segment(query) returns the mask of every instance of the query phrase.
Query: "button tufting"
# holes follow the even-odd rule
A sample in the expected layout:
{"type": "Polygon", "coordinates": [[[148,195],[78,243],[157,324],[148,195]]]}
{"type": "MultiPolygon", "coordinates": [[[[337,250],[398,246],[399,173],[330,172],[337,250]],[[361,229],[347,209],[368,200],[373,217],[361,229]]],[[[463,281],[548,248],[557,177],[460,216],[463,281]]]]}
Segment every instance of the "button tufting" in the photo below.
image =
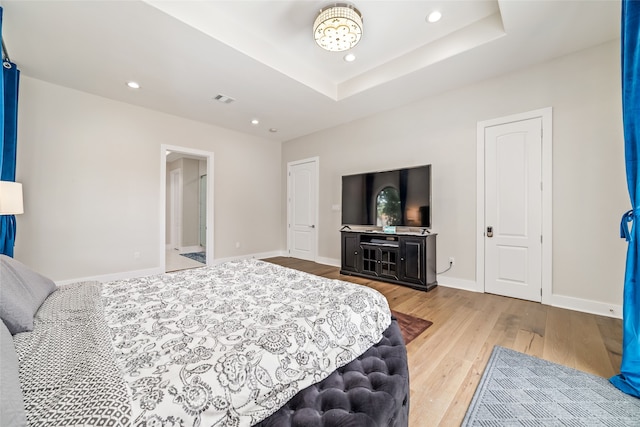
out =
{"type": "Polygon", "coordinates": [[[380,341],[355,360],[330,374],[327,378],[315,385],[302,390],[283,407],[261,423],[256,424],[256,427],[278,426],[310,426],[335,427],[347,425],[357,427],[387,426],[402,427],[408,426],[409,384],[406,348],[395,319],[380,341]]]}

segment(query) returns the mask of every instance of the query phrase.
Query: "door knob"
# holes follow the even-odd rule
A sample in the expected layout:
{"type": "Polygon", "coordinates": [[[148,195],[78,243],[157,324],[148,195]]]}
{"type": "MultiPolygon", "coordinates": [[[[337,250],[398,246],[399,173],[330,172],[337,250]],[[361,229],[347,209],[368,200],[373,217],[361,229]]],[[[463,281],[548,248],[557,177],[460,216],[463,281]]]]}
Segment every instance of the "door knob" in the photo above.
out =
{"type": "Polygon", "coordinates": [[[493,227],[491,226],[487,226],[487,237],[491,238],[492,236],[493,238],[493,227]]]}
{"type": "Polygon", "coordinates": [[[308,227],[312,228],[315,228],[315,225],[311,225],[308,227]]]}

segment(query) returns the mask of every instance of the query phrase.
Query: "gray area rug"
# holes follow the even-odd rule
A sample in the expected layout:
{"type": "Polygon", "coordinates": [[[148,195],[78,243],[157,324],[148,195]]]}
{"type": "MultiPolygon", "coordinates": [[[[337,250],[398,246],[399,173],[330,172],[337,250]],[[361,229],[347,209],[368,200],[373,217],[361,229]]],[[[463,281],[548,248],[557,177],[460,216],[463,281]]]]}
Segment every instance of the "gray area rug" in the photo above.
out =
{"type": "Polygon", "coordinates": [[[502,347],[495,346],[461,426],[636,426],[640,426],[640,399],[625,394],[609,383],[608,379],[599,377],[502,347]]]}
{"type": "Polygon", "coordinates": [[[206,253],[204,252],[198,252],[194,253],[187,253],[179,254],[186,257],[204,264],[206,264],[206,253]]]}

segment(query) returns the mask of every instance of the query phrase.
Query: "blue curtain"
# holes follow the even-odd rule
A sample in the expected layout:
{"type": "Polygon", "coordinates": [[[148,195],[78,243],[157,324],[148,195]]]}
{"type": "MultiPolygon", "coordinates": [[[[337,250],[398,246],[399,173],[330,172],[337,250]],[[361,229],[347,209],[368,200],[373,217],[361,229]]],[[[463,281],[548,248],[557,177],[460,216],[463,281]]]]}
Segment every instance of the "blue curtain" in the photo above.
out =
{"type": "MultiPolygon", "coordinates": [[[[17,118],[19,71],[15,64],[3,59],[2,64],[3,77],[0,81],[0,138],[2,138],[0,145],[0,181],[15,181],[16,163],[17,129],[17,118]]],[[[13,257],[16,224],[14,215],[0,215],[0,253],[13,257]]],[[[0,6],[0,35],[2,32],[2,16],[3,10],[0,6]]]]}
{"type": "Polygon", "coordinates": [[[628,241],[624,289],[623,312],[623,350],[620,374],[611,378],[611,382],[618,388],[628,394],[640,397],[640,224],[640,75],[640,1],[630,0],[622,0],[622,11],[621,55],[622,59],[622,99],[627,181],[630,195],[632,209],[624,214],[621,223],[621,236],[628,241]]]}

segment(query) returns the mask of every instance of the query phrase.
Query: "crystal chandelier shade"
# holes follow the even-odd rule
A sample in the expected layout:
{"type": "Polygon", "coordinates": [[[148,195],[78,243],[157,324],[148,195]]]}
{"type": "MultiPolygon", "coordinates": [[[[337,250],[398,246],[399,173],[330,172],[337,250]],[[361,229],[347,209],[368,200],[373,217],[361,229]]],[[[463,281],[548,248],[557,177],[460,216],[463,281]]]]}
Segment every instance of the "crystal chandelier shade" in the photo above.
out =
{"type": "Polygon", "coordinates": [[[313,25],[314,39],[319,46],[326,50],[334,52],[341,52],[353,48],[361,39],[363,28],[363,24],[362,17],[359,11],[351,5],[340,3],[326,7],[321,10],[313,25]]]}

